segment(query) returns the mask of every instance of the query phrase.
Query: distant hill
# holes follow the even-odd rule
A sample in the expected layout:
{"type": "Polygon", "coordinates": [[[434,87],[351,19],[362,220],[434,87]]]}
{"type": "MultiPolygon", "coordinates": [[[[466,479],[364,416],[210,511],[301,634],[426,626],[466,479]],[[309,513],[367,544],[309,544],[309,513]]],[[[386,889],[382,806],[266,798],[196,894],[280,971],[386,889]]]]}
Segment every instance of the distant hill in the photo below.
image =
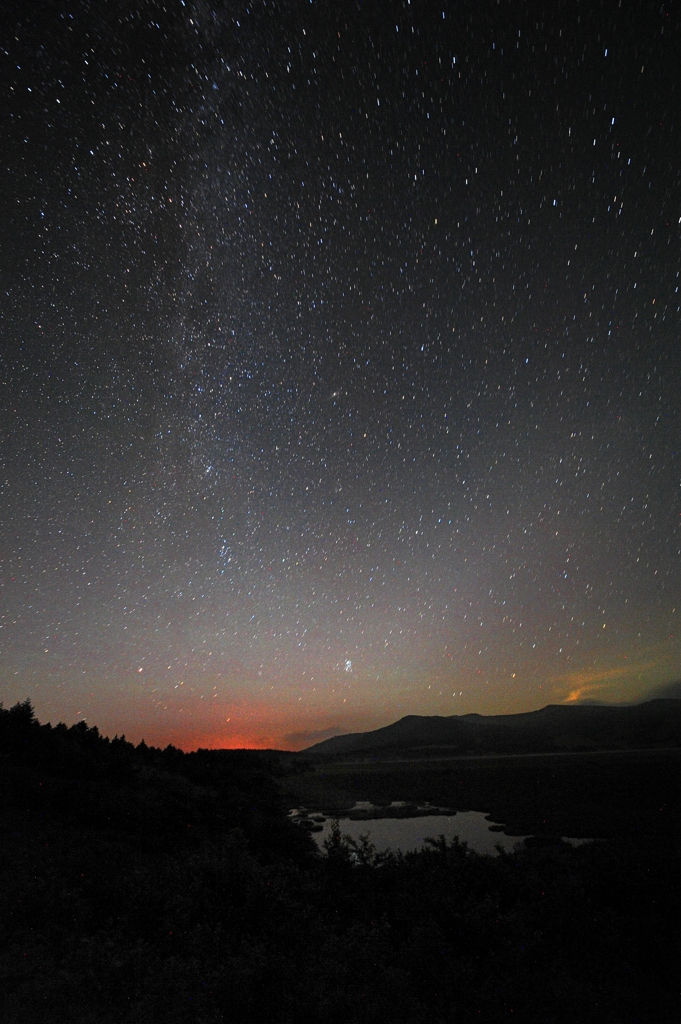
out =
{"type": "Polygon", "coordinates": [[[480,753],[525,753],[558,751],[681,746],[681,700],[669,698],[652,700],[635,706],[579,705],[549,705],[540,710],[528,713],[496,716],[469,714],[461,716],[406,716],[393,724],[374,731],[336,736],[306,748],[305,754],[321,758],[394,754],[402,757],[409,753],[420,757],[480,753]]]}

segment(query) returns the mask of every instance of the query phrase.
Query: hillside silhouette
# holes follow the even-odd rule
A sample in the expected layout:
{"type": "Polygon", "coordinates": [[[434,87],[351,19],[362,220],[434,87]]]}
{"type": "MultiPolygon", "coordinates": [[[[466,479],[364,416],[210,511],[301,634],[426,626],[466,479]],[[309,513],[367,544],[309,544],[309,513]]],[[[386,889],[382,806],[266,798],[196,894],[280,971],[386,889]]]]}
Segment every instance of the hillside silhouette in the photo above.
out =
{"type": "Polygon", "coordinates": [[[549,705],[535,712],[495,716],[472,714],[460,716],[406,716],[392,724],[374,731],[336,736],[317,743],[305,750],[303,754],[317,758],[343,757],[361,754],[416,756],[420,758],[444,754],[527,753],[542,753],[567,750],[638,749],[681,745],[681,700],[670,698],[652,700],[636,706],[579,705],[549,705]]]}

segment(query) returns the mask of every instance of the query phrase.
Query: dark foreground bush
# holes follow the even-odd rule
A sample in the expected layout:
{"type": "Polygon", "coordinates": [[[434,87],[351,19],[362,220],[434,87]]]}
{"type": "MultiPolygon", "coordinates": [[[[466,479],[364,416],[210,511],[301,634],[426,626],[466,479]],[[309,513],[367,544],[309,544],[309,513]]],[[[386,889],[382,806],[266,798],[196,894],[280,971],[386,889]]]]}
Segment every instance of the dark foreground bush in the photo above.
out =
{"type": "Polygon", "coordinates": [[[3,786],[0,857],[0,1015],[7,1024],[125,1022],[316,1022],[369,1024],[474,1021],[575,1022],[654,1022],[678,1019],[679,908],[678,859],[674,849],[621,843],[527,849],[493,858],[474,855],[462,844],[436,841],[423,854],[378,857],[368,844],[353,846],[335,832],[323,856],[284,818],[271,777],[261,759],[184,755],[110,742],[91,732],[43,727],[24,712],[0,711],[3,786]]]}

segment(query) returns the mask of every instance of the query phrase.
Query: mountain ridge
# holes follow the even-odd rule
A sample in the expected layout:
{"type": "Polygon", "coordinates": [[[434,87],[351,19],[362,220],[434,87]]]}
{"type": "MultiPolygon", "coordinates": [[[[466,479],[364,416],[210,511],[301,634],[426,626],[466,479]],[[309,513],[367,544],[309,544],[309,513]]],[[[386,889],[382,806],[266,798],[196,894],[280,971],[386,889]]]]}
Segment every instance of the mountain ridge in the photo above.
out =
{"type": "Polygon", "coordinates": [[[482,753],[547,752],[553,750],[590,749],[622,747],[673,746],[681,745],[681,700],[674,698],[658,698],[636,705],[549,705],[531,712],[487,716],[471,713],[461,716],[430,716],[408,715],[389,725],[363,733],[351,733],[328,738],[301,751],[307,756],[324,757],[393,750],[448,748],[450,753],[482,753]]]}

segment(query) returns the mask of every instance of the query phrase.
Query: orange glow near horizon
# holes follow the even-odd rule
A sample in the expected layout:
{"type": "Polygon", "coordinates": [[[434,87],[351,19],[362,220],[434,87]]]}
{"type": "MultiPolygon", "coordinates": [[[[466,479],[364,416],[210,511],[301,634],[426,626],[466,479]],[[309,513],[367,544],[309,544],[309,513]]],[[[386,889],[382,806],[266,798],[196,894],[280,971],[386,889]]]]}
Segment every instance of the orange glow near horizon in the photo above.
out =
{"type": "Polygon", "coordinates": [[[125,732],[126,738],[136,744],[142,739],[150,746],[162,748],[170,744],[186,752],[202,749],[291,749],[284,741],[284,733],[273,729],[271,723],[262,722],[253,725],[251,729],[241,729],[237,731],[230,731],[213,727],[209,724],[192,727],[182,730],[175,728],[162,729],[155,725],[148,728],[140,725],[125,732]]]}
{"type": "Polygon", "coordinates": [[[72,724],[82,719],[110,738],[125,735],[129,742],[163,748],[170,744],[182,750],[211,749],[264,749],[303,750],[330,736],[369,731],[392,724],[405,716],[497,715],[527,713],[553,703],[575,704],[589,700],[628,704],[654,697],[657,689],[681,677],[681,646],[674,638],[635,647],[614,645],[578,662],[528,654],[516,648],[501,647],[485,661],[461,652],[451,659],[427,658],[416,644],[386,658],[383,664],[363,650],[356,655],[350,672],[340,663],[324,673],[315,666],[313,687],[305,680],[303,664],[299,675],[265,663],[261,675],[235,673],[229,676],[199,671],[202,666],[188,665],[165,681],[170,660],[148,659],[143,672],[134,669],[134,687],[112,671],[105,674],[94,662],[82,684],[60,688],[57,699],[50,691],[54,681],[41,679],[32,668],[13,673],[13,689],[1,695],[6,707],[30,696],[39,721],[72,724]]]}
{"type": "Polygon", "coordinates": [[[674,659],[670,658],[667,644],[661,645],[652,645],[635,659],[631,659],[625,654],[616,665],[601,668],[595,667],[580,669],[554,680],[554,692],[562,692],[561,703],[575,703],[588,699],[599,699],[624,702],[645,699],[645,693],[651,689],[651,680],[671,681],[678,669],[674,659]]]}
{"type": "Polygon", "coordinates": [[[344,722],[328,725],[329,719],[299,718],[293,717],[288,709],[258,706],[251,708],[240,708],[240,713],[220,722],[197,715],[193,720],[187,714],[183,725],[160,721],[156,718],[141,716],[133,722],[126,721],[113,728],[110,721],[103,720],[101,725],[93,719],[88,719],[88,724],[97,724],[102,734],[112,737],[117,733],[136,745],[142,740],[148,745],[163,748],[170,744],[187,752],[199,749],[266,749],[301,750],[334,734],[370,730],[393,720],[383,721],[370,713],[357,718],[349,716],[344,722]]]}
{"type": "MultiPolygon", "coordinates": [[[[163,748],[170,744],[186,752],[202,749],[257,749],[302,750],[334,735],[368,731],[388,725],[407,714],[448,715],[447,710],[440,707],[383,706],[380,711],[365,706],[352,713],[339,714],[332,706],[325,714],[296,716],[289,705],[276,707],[259,704],[249,707],[245,701],[236,714],[211,717],[202,713],[204,708],[196,708],[193,716],[185,705],[182,724],[150,715],[141,715],[133,721],[117,722],[115,726],[110,717],[88,718],[88,724],[97,724],[103,736],[123,735],[136,746],[142,739],[150,746],[163,748]]],[[[654,695],[654,686],[671,680],[672,672],[662,672],[659,658],[600,669],[585,669],[574,672],[539,687],[535,704],[516,708],[478,705],[477,712],[484,715],[518,713],[534,710],[553,702],[575,704],[589,699],[602,700],[607,703],[635,702],[654,695]]],[[[468,714],[473,708],[466,706],[448,714],[468,714]]],[[[47,721],[49,716],[41,716],[39,706],[36,711],[41,721],[47,721]]]]}

